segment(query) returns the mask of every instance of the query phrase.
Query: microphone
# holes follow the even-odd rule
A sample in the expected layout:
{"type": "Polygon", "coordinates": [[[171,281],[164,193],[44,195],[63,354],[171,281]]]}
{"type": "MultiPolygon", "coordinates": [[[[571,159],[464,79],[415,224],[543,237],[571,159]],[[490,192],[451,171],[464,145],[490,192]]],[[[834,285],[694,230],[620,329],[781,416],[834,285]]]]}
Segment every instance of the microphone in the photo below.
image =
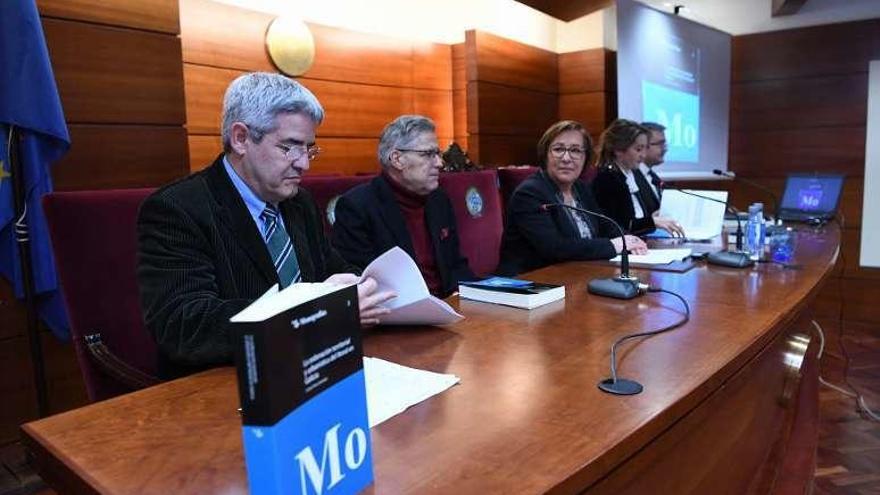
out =
{"type": "Polygon", "coordinates": [[[713,174],[741,181],[753,187],[763,191],[770,195],[771,199],[773,200],[774,214],[773,218],[775,222],[779,223],[779,203],[777,195],[770,189],[754,181],[739,177],[733,172],[727,171],[723,171],[719,169],[713,169],[713,174]]]}
{"type": "MultiPolygon", "coordinates": [[[[737,221],[736,242],[736,251],[720,251],[706,255],[707,262],[718,265],[737,268],[745,268],[753,265],[755,263],[750,258],[747,253],[742,252],[743,244],[743,233],[739,211],[729,202],[691,192],[680,188],[671,186],[661,180],[658,186],[664,189],[672,189],[691,196],[718,203],[724,204],[728,211],[732,211],[737,221]]],[[[718,169],[717,172],[723,172],[718,169]]]]}
{"type": "Polygon", "coordinates": [[[589,292],[598,295],[622,299],[632,299],[641,293],[639,279],[629,274],[629,261],[625,233],[619,224],[611,218],[603,214],[589,210],[561,203],[547,203],[540,206],[543,211],[548,211],[552,208],[566,208],[604,219],[612,223],[620,233],[622,243],[621,256],[621,272],[617,277],[602,279],[594,279],[589,282],[587,288],[589,292]]]}

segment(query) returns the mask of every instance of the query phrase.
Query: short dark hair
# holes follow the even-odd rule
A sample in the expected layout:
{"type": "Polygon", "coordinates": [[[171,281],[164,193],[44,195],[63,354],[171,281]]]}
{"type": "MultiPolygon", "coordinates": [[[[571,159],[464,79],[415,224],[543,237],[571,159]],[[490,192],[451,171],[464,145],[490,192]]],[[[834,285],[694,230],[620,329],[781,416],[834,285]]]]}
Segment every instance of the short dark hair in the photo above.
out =
{"type": "Polygon", "coordinates": [[[642,122],[640,125],[646,129],[651,132],[665,132],[667,126],[654,122],[642,122]]]}
{"type": "Polygon", "coordinates": [[[583,143],[585,151],[585,165],[592,162],[594,154],[592,139],[586,129],[580,122],[569,120],[563,120],[555,123],[548,128],[539,140],[537,146],[537,156],[539,167],[546,170],[547,162],[547,157],[550,146],[555,139],[561,134],[568,131],[579,131],[583,137],[583,143]]]}
{"type": "Polygon", "coordinates": [[[626,119],[615,119],[603,132],[600,138],[600,145],[599,160],[596,166],[602,166],[614,163],[616,151],[625,151],[635,142],[639,135],[649,136],[649,130],[636,122],[626,119]]]}

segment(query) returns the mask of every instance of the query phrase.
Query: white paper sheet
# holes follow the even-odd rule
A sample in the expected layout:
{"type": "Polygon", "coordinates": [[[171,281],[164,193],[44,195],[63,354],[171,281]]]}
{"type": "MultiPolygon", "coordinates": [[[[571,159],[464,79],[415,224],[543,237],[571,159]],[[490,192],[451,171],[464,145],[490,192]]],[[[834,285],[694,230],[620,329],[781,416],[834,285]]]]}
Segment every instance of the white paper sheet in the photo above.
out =
{"type": "Polygon", "coordinates": [[[390,309],[391,313],[380,318],[381,324],[409,324],[442,325],[454,323],[464,318],[445,302],[431,295],[417,266],[407,253],[397,246],[384,253],[367,266],[362,275],[361,280],[370,276],[377,282],[379,291],[393,291],[398,295],[384,306],[390,309]]]}
{"type": "MultiPolygon", "coordinates": [[[[698,241],[708,240],[721,234],[726,205],[689,195],[672,189],[663,190],[660,212],[660,216],[671,218],[677,221],[681,224],[687,239],[698,241]]],[[[687,190],[693,193],[723,201],[727,200],[728,191],[696,190],[687,190]]]]}
{"type": "Polygon", "coordinates": [[[460,382],[460,378],[451,374],[444,374],[421,370],[404,366],[377,358],[364,357],[364,366],[369,424],[371,428],[404,411],[408,408],[444,391],[460,382]]]}
{"type": "MultiPolygon", "coordinates": [[[[650,249],[646,255],[638,255],[630,254],[629,259],[630,263],[656,264],[668,264],[672,262],[682,260],[691,255],[692,251],[690,248],[681,248],[677,249],[650,249]]],[[[621,258],[619,255],[610,261],[620,264],[621,258]]]]}

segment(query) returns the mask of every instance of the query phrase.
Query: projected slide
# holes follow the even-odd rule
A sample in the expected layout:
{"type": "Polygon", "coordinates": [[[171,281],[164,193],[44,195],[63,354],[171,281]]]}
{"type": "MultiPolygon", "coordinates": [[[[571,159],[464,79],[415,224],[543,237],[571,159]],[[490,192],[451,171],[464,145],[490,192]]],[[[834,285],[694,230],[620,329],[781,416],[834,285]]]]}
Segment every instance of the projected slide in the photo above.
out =
{"type": "Polygon", "coordinates": [[[617,0],[618,28],[618,116],[632,120],[656,122],[664,126],[668,148],[663,167],[657,170],[664,177],[689,176],[711,176],[711,169],[727,169],[730,60],[730,35],[653,9],[632,0],[617,0]]]}

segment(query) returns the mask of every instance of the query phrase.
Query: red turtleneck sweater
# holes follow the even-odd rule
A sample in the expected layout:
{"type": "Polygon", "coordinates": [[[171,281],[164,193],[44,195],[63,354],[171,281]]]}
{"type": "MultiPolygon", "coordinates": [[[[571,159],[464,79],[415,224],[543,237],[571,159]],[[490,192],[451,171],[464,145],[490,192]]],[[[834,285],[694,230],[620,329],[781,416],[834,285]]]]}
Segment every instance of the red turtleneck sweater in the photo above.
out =
{"type": "Polygon", "coordinates": [[[415,261],[432,295],[439,295],[442,291],[442,283],[436,266],[432,242],[425,218],[425,207],[427,196],[418,195],[405,189],[387,174],[383,174],[388,183],[389,183],[406,222],[406,226],[412,241],[415,257],[415,261]]]}

